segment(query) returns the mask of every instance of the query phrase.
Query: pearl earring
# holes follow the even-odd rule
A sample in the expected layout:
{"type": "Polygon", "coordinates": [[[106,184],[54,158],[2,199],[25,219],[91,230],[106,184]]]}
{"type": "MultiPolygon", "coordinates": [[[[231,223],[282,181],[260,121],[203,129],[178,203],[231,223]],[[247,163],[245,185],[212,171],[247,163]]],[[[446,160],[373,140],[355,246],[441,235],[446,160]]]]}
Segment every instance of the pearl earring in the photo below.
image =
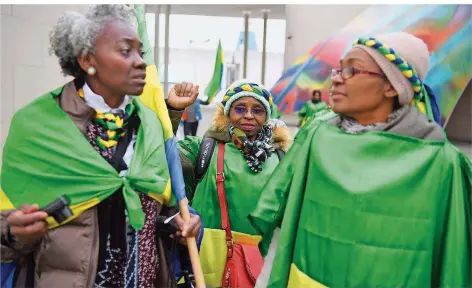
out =
{"type": "Polygon", "coordinates": [[[96,74],[96,68],[95,68],[91,66],[87,69],[87,71],[88,75],[92,76],[96,74]]]}

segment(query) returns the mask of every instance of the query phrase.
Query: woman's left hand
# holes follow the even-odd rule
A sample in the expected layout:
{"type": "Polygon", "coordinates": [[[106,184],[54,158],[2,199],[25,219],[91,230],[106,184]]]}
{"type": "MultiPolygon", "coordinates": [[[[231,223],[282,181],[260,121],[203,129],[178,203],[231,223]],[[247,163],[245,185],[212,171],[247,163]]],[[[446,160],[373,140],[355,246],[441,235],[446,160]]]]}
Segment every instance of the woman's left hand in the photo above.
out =
{"type": "Polygon", "coordinates": [[[180,109],[184,109],[193,104],[196,100],[199,94],[199,86],[191,83],[182,82],[184,83],[175,84],[169,93],[168,97],[166,100],[168,105],[172,106],[173,108],[180,109]]]}
{"type": "MultiPolygon", "coordinates": [[[[177,237],[183,237],[180,239],[180,243],[185,245],[186,244],[185,239],[187,237],[193,237],[198,238],[198,237],[202,224],[200,217],[201,216],[190,214],[190,219],[188,223],[186,223],[183,219],[179,213],[174,219],[174,220],[176,224],[179,228],[179,230],[176,234],[177,237]]],[[[174,238],[172,234],[170,238],[174,238]]]]}

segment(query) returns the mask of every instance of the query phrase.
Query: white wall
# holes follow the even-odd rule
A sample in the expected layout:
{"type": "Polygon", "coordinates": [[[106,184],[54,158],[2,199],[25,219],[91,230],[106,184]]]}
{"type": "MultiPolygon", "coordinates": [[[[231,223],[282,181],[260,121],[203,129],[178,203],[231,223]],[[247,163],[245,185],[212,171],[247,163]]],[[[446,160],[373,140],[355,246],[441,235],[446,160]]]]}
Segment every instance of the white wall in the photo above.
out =
{"type": "Polygon", "coordinates": [[[62,84],[67,80],[61,75],[57,59],[49,54],[49,33],[58,18],[64,11],[68,10],[81,12],[85,11],[86,6],[80,5],[0,5],[1,10],[0,19],[1,26],[0,39],[0,53],[1,57],[0,64],[1,69],[0,102],[0,140],[2,151],[4,141],[8,133],[8,129],[12,115],[19,108],[41,94],[51,90],[62,84]]]}
{"type": "MultiPolygon", "coordinates": [[[[170,49],[169,64],[169,82],[176,82],[184,81],[196,83],[200,85],[202,94],[213,74],[215,58],[215,51],[190,49],[170,49]]],[[[283,54],[273,53],[266,53],[266,69],[265,86],[272,87],[280,77],[283,71],[283,54]]],[[[257,51],[248,51],[248,66],[246,78],[259,83],[261,79],[261,70],[262,54],[257,51]]],[[[240,72],[239,74],[242,78],[242,64],[243,58],[242,51],[239,51],[234,61],[240,64],[240,72]]],[[[225,63],[230,63],[234,51],[224,51],[225,59],[225,63]]],[[[160,77],[163,81],[163,65],[162,60],[159,67],[161,71],[160,77]]],[[[160,53],[164,54],[164,49],[160,48],[160,53]]],[[[226,85],[224,76],[222,86],[226,85]]]]}
{"type": "Polygon", "coordinates": [[[309,49],[316,45],[320,41],[327,38],[336,31],[342,28],[370,5],[286,5],[285,9],[286,17],[286,37],[284,67],[286,68],[290,66],[300,57],[307,53],[309,49]]]}

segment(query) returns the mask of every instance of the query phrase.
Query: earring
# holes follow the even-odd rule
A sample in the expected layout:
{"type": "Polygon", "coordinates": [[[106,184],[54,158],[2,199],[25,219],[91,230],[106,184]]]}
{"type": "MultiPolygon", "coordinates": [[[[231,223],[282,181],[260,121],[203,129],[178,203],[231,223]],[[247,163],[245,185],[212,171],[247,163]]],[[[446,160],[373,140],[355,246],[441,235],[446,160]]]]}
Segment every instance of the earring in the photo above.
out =
{"type": "Polygon", "coordinates": [[[88,75],[92,76],[96,74],[96,68],[92,66],[90,66],[87,70],[88,75]]]}

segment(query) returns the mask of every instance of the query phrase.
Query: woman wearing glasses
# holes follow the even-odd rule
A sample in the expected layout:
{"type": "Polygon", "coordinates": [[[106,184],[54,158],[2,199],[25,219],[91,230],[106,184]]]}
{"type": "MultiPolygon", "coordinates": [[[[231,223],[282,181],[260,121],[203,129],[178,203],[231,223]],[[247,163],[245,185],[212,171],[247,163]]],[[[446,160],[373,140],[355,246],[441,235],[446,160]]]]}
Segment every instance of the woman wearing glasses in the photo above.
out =
{"type": "Polygon", "coordinates": [[[429,65],[428,47],[423,41],[408,33],[399,32],[359,39],[340,62],[340,68],[333,71],[330,97],[332,109],[337,115],[309,122],[299,133],[284,161],[279,165],[265,185],[257,207],[250,215],[250,220],[265,239],[271,237],[270,247],[262,247],[264,252],[268,250],[264,266],[256,287],[471,287],[471,268],[471,167],[470,160],[448,141],[440,125],[440,117],[435,97],[424,81],[429,65]]]}
{"type": "MultiPolygon", "coordinates": [[[[232,84],[228,89],[214,116],[212,125],[203,137],[187,137],[179,142],[179,146],[188,196],[194,208],[199,211],[206,228],[200,254],[206,282],[210,287],[226,286],[222,281],[226,263],[227,247],[225,232],[222,228],[222,218],[228,211],[229,225],[233,233],[231,241],[237,244],[246,244],[253,247],[250,257],[259,257],[259,263],[250,263],[258,274],[262,265],[262,258],[257,248],[260,237],[247,219],[248,214],[255,208],[264,184],[278,164],[280,159],[288,148],[291,140],[288,129],[281,120],[271,119],[272,95],[261,85],[243,80],[232,84]],[[225,194],[226,209],[220,205],[221,193],[225,194]],[[220,157],[223,157],[221,168],[217,163],[220,157]]],[[[238,287],[246,286],[241,282],[238,287]]],[[[225,274],[225,279],[230,276],[225,274]]]]}

